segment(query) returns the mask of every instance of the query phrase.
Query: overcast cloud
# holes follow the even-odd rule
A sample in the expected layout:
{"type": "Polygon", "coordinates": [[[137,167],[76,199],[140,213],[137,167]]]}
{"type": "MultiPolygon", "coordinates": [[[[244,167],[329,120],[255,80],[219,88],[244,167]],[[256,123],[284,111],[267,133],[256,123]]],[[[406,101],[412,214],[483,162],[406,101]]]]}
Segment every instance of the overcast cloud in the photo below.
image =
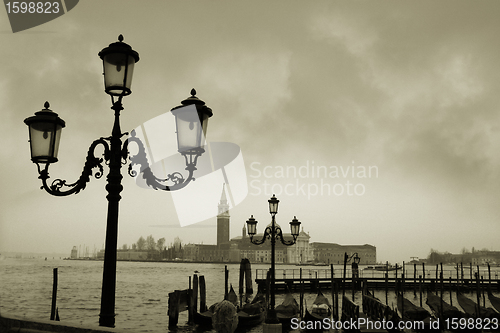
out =
{"type": "MultiPolygon", "coordinates": [[[[101,61],[96,54],[120,35],[141,55],[134,72],[131,96],[123,98],[122,131],[128,131],[180,104],[194,87],[213,112],[207,135],[208,141],[237,143],[241,148],[248,176],[249,194],[245,200],[231,210],[231,237],[238,236],[247,218],[253,214],[261,231],[270,221],[266,203],[274,190],[280,202],[278,221],[283,227],[296,215],[313,241],[376,245],[378,261],[407,262],[411,256],[426,257],[431,248],[456,253],[465,248],[499,250],[500,140],[499,3],[495,1],[182,1],[81,1],[72,11],[53,21],[13,35],[5,12],[0,13],[0,58],[1,159],[0,251],[59,252],[70,254],[71,247],[85,244],[100,249],[104,242],[106,214],[105,179],[91,181],[83,193],[63,198],[53,197],[41,190],[36,169],[29,157],[28,131],[22,120],[43,108],[45,100],[67,123],[62,135],[58,163],[50,167],[51,179],[62,178],[72,182],[80,175],[89,145],[94,139],[110,135],[113,117],[109,96],[104,93],[101,61]],[[280,168],[297,169],[304,166],[325,166],[327,170],[376,167],[377,172],[368,177],[304,177],[279,174],[280,168]],[[359,195],[325,193],[327,186],[348,181],[357,187],[359,195]]],[[[185,242],[216,243],[215,218],[200,223],[204,228],[180,228],[170,194],[137,187],[123,168],[125,189],[122,193],[118,244],[132,244],[141,236],[165,237],[168,245],[177,235],[185,242]]]]}

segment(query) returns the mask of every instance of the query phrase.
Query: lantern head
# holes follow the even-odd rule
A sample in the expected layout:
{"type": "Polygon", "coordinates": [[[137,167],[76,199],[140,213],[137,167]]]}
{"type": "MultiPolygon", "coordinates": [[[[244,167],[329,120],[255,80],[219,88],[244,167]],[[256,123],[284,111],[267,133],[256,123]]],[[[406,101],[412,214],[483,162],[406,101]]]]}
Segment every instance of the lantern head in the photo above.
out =
{"type": "Polygon", "coordinates": [[[268,200],[269,204],[269,208],[270,214],[275,215],[276,213],[277,215],[278,209],[279,200],[276,198],[274,193],[272,198],[268,200]]]}
{"type": "Polygon", "coordinates": [[[49,103],[45,102],[44,106],[45,108],[35,113],[35,115],[25,119],[24,122],[29,128],[30,145],[31,153],[31,158],[34,163],[53,163],[58,161],[57,157],[62,128],[65,127],[65,123],[56,113],[49,109],[49,103]]]}
{"type": "Polygon", "coordinates": [[[208,124],[208,120],[213,114],[211,109],[205,105],[205,102],[196,97],[196,90],[192,88],[191,93],[192,96],[181,102],[182,105],[176,107],[171,110],[172,114],[175,116],[178,142],[178,150],[180,153],[195,154],[204,152],[205,138],[208,124]]]}
{"type": "Polygon", "coordinates": [[[248,221],[246,221],[247,225],[247,231],[249,236],[251,237],[255,235],[256,233],[256,226],[258,222],[253,218],[253,216],[252,214],[248,221]]]}
{"type": "Polygon", "coordinates": [[[295,238],[297,238],[300,232],[300,228],[301,222],[298,220],[297,219],[295,215],[294,218],[290,223],[290,225],[291,233],[295,240],[295,238]]]}
{"type": "Polygon", "coordinates": [[[111,44],[99,52],[99,57],[103,60],[103,64],[105,88],[106,93],[113,96],[126,96],[131,94],[131,83],[133,74],[134,64],[139,61],[139,54],[131,48],[131,46],[123,42],[123,37],[121,34],[118,38],[119,41],[111,44]]]}

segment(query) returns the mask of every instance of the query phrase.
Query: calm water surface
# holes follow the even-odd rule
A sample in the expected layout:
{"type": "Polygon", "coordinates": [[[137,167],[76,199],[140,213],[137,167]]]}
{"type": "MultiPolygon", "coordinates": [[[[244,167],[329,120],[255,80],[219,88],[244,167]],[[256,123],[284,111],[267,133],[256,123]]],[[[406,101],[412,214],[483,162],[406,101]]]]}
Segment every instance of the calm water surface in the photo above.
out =
{"type": "MultiPolygon", "coordinates": [[[[53,277],[53,268],[58,268],[58,284],[57,305],[62,323],[92,326],[97,326],[99,318],[103,261],[86,261],[26,259],[7,258],[0,261],[0,311],[32,319],[42,319],[46,320],[50,318],[53,277]]],[[[178,289],[188,289],[189,280],[195,270],[206,277],[207,306],[222,300],[224,292],[224,264],[165,263],[131,262],[117,262],[116,311],[116,329],[125,332],[168,332],[168,293],[178,289]]],[[[187,311],[180,314],[177,332],[200,332],[196,327],[187,325],[187,311]]],[[[239,264],[229,264],[229,280],[237,292],[239,277],[239,264]]],[[[256,269],[267,269],[270,265],[252,265],[252,278],[255,279],[256,269]]],[[[408,291],[405,296],[419,305],[419,294],[415,299],[413,291],[408,291]]],[[[396,306],[395,294],[389,293],[388,304],[392,307],[396,306]]],[[[306,294],[305,298],[306,304],[311,305],[315,298],[315,294],[306,294]]],[[[376,291],[376,296],[385,302],[385,291],[376,291]]],[[[258,326],[246,332],[262,332],[262,327],[258,326]]],[[[280,266],[276,269],[297,269],[297,266],[280,266]]],[[[276,295],[276,305],[281,302],[283,295],[276,295]]],[[[357,304],[361,304],[359,292],[354,297],[357,304]]],[[[444,299],[449,302],[450,296],[446,292],[444,299]]],[[[351,297],[352,293],[348,290],[345,294],[351,297]]],[[[326,291],[330,300],[330,292],[326,291]]],[[[475,295],[469,295],[474,300],[475,295]]],[[[458,304],[455,298],[453,304],[458,304]]],[[[487,300],[485,305],[490,306],[487,300]]],[[[423,302],[425,308],[425,298],[423,302]]]]}

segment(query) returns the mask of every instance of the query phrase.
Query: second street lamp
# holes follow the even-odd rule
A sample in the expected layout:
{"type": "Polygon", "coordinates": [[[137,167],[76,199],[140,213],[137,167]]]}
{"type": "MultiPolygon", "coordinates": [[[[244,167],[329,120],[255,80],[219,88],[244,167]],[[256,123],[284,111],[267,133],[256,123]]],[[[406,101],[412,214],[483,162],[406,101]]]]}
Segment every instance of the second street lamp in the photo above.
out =
{"type": "Polygon", "coordinates": [[[129,134],[120,132],[120,111],[123,110],[122,98],[131,94],[131,84],[134,65],[139,59],[139,55],[127,44],[123,43],[123,36],[120,35],[117,42],[111,44],[100,52],[99,56],[103,62],[105,92],[111,96],[112,108],[115,116],[111,136],[98,138],[90,146],[81,176],[76,182],[69,184],[66,180],[56,179],[49,185],[49,165],[58,161],[57,154],[62,129],[66,123],[51,110],[47,101],[44,105],[44,109],[24,121],[29,128],[31,159],[37,166],[43,189],[54,196],[65,196],[78,193],[85,188],[92,175],[97,179],[103,176],[103,162],[109,166],[106,186],[108,205],[101,303],[99,322],[100,326],[115,327],[115,300],[118,221],[120,194],[123,188],[121,170],[123,164],[130,158],[128,174],[135,177],[138,173],[133,169],[133,165],[141,165],[140,173],[150,187],[170,191],[181,189],[194,179],[193,175],[196,168],[197,158],[203,154],[204,137],[208,120],[212,115],[212,110],[206,106],[204,102],[196,97],[196,92],[193,88],[190,97],[183,101],[181,106],[176,107],[171,110],[177,121],[179,153],[185,157],[188,174],[187,179],[179,172],[175,171],[164,180],[154,176],[147,161],[145,146],[133,131],[128,139],[122,142],[122,137],[129,134]],[[132,156],[127,148],[131,142],[137,145],[138,153],[132,156]],[[95,148],[100,144],[105,150],[102,157],[95,157],[95,148]],[[166,182],[174,183],[167,187],[166,182]],[[178,125],[188,122],[186,126],[178,125]]]}
{"type": "Polygon", "coordinates": [[[268,200],[269,204],[269,210],[272,217],[271,223],[267,226],[261,239],[253,239],[257,232],[256,227],[258,222],[253,218],[253,214],[247,221],[247,228],[251,243],[258,245],[265,243],[266,239],[270,239],[271,243],[271,272],[270,277],[271,281],[270,292],[270,307],[266,317],[266,324],[274,324],[279,323],[275,310],[275,250],[276,240],[279,239],[281,243],[287,246],[295,245],[299,232],[301,222],[294,218],[290,223],[291,234],[293,239],[288,241],[284,239],[283,233],[281,228],[275,221],[275,215],[277,214],[279,201],[273,193],[273,197],[268,200]]]}

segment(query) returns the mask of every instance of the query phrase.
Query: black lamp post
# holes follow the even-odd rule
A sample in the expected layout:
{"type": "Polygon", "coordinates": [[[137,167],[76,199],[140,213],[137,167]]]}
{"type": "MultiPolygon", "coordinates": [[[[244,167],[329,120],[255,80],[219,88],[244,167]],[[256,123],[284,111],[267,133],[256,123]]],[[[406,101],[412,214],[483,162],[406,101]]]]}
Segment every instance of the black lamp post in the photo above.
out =
{"type": "Polygon", "coordinates": [[[66,123],[50,110],[48,101],[44,104],[45,108],[24,121],[29,127],[31,158],[37,166],[43,189],[54,196],[65,196],[78,193],[85,188],[92,175],[97,179],[103,176],[103,159],[109,166],[106,188],[107,192],[108,208],[100,317],[99,322],[100,326],[115,327],[115,299],[118,220],[120,193],[123,188],[121,184],[122,177],[121,173],[122,161],[130,160],[128,171],[129,175],[136,176],[138,172],[131,168],[135,165],[141,165],[140,173],[150,187],[170,191],[181,189],[194,179],[193,175],[196,168],[197,158],[203,154],[204,136],[209,118],[213,113],[196,95],[194,88],[190,97],[183,101],[181,105],[170,110],[176,118],[179,153],[185,157],[188,175],[186,180],[180,172],[171,173],[165,180],[155,177],[149,168],[144,143],[132,132],[131,137],[123,142],[121,138],[129,133],[121,133],[119,118],[123,107],[121,102],[123,97],[131,94],[131,84],[134,65],[139,59],[139,54],[123,41],[123,36],[119,35],[119,41],[111,44],[99,53],[99,57],[103,60],[105,92],[110,95],[115,116],[111,136],[98,138],[90,146],[81,176],[76,182],[69,184],[64,180],[56,179],[49,185],[47,181],[49,165],[58,161],[57,154],[62,129],[66,123]],[[128,149],[129,142],[135,143],[138,148],[138,154],[131,156],[128,149]],[[95,157],[94,150],[100,144],[104,149],[103,158],[95,157]],[[174,183],[170,186],[164,185],[168,182],[174,183]],[[93,174],[93,168],[98,170],[93,174]]]}
{"type": "Polygon", "coordinates": [[[276,240],[280,239],[281,243],[287,246],[294,245],[299,234],[301,222],[296,219],[296,216],[290,223],[291,233],[293,237],[293,240],[287,241],[284,239],[281,227],[275,223],[275,216],[278,211],[278,205],[279,201],[274,194],[272,198],[268,200],[270,213],[272,217],[272,222],[266,227],[262,239],[254,241],[253,236],[257,233],[256,229],[257,221],[253,218],[253,214],[247,221],[247,228],[251,243],[256,245],[260,245],[264,243],[266,239],[270,239],[271,243],[271,281],[270,294],[271,298],[269,311],[266,317],[266,323],[279,323],[275,310],[275,248],[276,240]]]}
{"type": "MultiPolygon", "coordinates": [[[[345,294],[345,288],[346,272],[346,268],[347,264],[351,259],[353,260],[352,267],[352,277],[354,280],[354,272],[355,268],[356,270],[358,269],[358,265],[360,261],[360,258],[358,257],[358,253],[353,253],[350,257],[345,251],[344,258],[344,262],[343,281],[343,297],[345,294]]],[[[357,275],[356,278],[358,277],[357,275]]]]}

